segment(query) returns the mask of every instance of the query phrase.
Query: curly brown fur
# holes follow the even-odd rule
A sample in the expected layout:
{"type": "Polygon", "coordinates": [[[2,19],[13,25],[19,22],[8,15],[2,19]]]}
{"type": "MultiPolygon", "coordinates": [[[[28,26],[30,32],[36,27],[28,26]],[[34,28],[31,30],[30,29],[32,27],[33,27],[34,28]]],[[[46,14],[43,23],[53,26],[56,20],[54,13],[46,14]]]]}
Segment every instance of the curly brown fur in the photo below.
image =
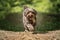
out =
{"type": "Polygon", "coordinates": [[[25,30],[30,31],[34,31],[35,30],[36,22],[36,15],[37,13],[35,9],[30,8],[26,6],[24,7],[23,16],[23,22],[25,30]]]}

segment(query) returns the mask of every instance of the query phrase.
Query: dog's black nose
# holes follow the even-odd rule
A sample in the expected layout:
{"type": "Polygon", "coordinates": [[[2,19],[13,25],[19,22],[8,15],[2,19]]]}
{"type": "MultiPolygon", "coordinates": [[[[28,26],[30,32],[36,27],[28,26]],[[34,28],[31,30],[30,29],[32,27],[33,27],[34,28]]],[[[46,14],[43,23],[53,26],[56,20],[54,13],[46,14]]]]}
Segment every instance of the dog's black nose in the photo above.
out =
{"type": "Polygon", "coordinates": [[[30,16],[33,17],[33,15],[30,16]]]}

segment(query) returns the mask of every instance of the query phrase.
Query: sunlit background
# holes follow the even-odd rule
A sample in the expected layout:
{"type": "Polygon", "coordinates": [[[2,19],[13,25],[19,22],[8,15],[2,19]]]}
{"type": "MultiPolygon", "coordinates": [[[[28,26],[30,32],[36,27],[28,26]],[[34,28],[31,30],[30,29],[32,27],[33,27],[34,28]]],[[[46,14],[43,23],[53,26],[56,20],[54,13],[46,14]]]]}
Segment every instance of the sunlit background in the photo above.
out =
{"type": "Polygon", "coordinates": [[[33,8],[38,12],[37,17],[37,24],[35,30],[38,31],[46,31],[55,30],[59,30],[60,28],[60,0],[0,0],[0,30],[4,30],[13,31],[24,31],[24,29],[22,21],[23,5],[27,5],[29,7],[33,8]]]}

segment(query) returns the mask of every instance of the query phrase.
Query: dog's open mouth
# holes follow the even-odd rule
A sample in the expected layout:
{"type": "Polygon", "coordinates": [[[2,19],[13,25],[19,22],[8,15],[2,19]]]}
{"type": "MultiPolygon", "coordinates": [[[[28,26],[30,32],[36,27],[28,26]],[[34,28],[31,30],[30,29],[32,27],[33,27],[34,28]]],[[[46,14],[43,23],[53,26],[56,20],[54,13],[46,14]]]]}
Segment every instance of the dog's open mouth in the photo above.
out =
{"type": "Polygon", "coordinates": [[[32,20],[32,18],[29,19],[32,20]]]}

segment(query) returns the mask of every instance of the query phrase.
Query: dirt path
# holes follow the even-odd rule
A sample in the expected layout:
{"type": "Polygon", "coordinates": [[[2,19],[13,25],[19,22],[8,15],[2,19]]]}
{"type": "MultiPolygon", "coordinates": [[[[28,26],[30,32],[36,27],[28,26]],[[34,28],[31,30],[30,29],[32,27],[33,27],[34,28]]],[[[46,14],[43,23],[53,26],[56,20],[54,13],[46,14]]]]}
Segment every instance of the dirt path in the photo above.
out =
{"type": "Polygon", "coordinates": [[[47,33],[43,34],[41,33],[33,34],[30,32],[17,32],[5,31],[0,31],[0,40],[60,40],[60,30],[56,30],[58,31],[50,31],[47,33]]]}

